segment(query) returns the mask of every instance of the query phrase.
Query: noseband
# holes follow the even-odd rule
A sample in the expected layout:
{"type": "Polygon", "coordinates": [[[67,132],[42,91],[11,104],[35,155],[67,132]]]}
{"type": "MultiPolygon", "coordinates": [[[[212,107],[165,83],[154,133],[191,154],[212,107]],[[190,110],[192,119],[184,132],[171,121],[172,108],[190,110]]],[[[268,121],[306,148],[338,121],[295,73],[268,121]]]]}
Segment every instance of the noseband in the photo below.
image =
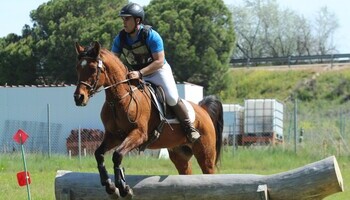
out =
{"type": "MultiPolygon", "coordinates": [[[[129,84],[130,79],[126,79],[105,87],[102,89],[97,88],[97,84],[100,78],[101,73],[102,69],[105,69],[105,67],[103,63],[103,60],[99,57],[95,58],[87,56],[78,56],[78,58],[79,60],[84,59],[94,60],[98,62],[97,69],[96,81],[91,85],[88,83],[84,81],[78,81],[77,85],[81,84],[87,86],[89,89],[88,94],[90,99],[93,95],[102,91],[118,85],[122,83],[126,83],[127,81],[129,84]]],[[[127,93],[121,97],[121,99],[127,96],[130,93],[127,93]]],[[[105,73],[107,78],[109,79],[108,75],[105,73]]]]}

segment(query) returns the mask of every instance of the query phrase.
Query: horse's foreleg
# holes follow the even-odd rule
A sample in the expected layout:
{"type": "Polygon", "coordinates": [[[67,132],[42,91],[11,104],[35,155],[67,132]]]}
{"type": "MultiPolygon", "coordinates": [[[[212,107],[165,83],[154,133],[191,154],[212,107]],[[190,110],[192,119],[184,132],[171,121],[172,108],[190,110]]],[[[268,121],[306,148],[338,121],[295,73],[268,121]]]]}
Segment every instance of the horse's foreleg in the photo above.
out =
{"type": "Polygon", "coordinates": [[[129,135],[116,150],[113,154],[114,171],[115,177],[115,182],[116,186],[119,190],[121,196],[124,197],[127,195],[132,195],[132,191],[128,185],[126,184],[125,173],[124,175],[124,170],[121,166],[122,160],[125,154],[137,147],[141,145],[146,139],[146,136],[144,136],[137,130],[133,131],[129,135]]]}
{"type": "Polygon", "coordinates": [[[103,186],[105,186],[106,190],[106,191],[108,194],[112,194],[116,192],[116,188],[114,184],[109,177],[106,169],[104,163],[104,155],[106,151],[105,144],[103,141],[100,146],[96,149],[95,154],[95,158],[97,162],[97,167],[99,172],[101,184],[103,186]]]}
{"type": "Polygon", "coordinates": [[[112,158],[114,165],[114,174],[116,187],[119,189],[120,195],[124,197],[125,196],[129,193],[129,188],[126,184],[126,178],[125,180],[124,170],[121,166],[122,158],[123,160],[123,155],[121,154],[117,151],[116,150],[113,154],[113,160],[112,158]]]}

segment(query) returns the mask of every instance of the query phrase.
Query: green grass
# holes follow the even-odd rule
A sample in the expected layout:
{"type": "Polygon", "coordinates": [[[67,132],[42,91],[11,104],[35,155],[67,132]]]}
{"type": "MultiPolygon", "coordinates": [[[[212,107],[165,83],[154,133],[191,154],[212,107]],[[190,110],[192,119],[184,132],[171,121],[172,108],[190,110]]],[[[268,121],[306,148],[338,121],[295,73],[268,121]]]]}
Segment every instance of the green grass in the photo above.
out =
{"type": "MultiPolygon", "coordinates": [[[[286,171],[303,166],[309,163],[319,161],[329,155],[321,156],[318,154],[311,154],[305,150],[301,150],[296,154],[283,148],[275,147],[240,148],[233,153],[232,147],[225,147],[219,171],[222,174],[257,174],[268,175],[286,171]]],[[[82,158],[81,161],[77,158],[69,159],[63,156],[53,156],[51,159],[46,156],[32,154],[28,154],[27,159],[28,171],[30,172],[32,182],[30,186],[32,199],[37,200],[43,200],[54,199],[54,181],[57,170],[61,169],[82,172],[97,172],[95,161],[93,157],[82,158]]],[[[23,166],[20,154],[4,154],[0,156],[0,199],[22,200],[27,198],[26,187],[19,187],[16,178],[16,173],[23,170],[23,166]]],[[[127,174],[157,175],[177,174],[175,169],[170,160],[156,158],[143,156],[124,157],[123,164],[127,174]]],[[[350,180],[350,158],[347,156],[339,156],[337,159],[341,170],[345,185],[345,192],[335,194],[328,197],[327,200],[346,200],[350,195],[349,188],[347,184],[350,180]]],[[[112,168],[111,154],[106,155],[106,164],[110,173],[112,173],[112,168]]],[[[198,174],[200,171],[197,164],[193,161],[194,173],[198,174]]]]}
{"type": "Polygon", "coordinates": [[[300,84],[300,82],[306,78],[311,77],[314,72],[306,70],[300,71],[289,70],[287,71],[274,71],[260,70],[259,68],[255,69],[236,69],[231,71],[231,78],[234,80],[234,84],[224,91],[223,98],[227,103],[240,103],[244,101],[244,99],[255,98],[275,98],[283,100],[290,96],[291,92],[293,92],[296,86],[300,84]]]}
{"type": "Polygon", "coordinates": [[[229,72],[234,84],[221,93],[223,99],[225,103],[235,103],[242,104],[245,99],[253,99],[262,98],[277,99],[286,103],[290,103],[292,96],[296,96],[298,100],[304,102],[309,107],[320,109],[324,109],[338,107],[350,101],[350,69],[346,68],[338,70],[325,70],[321,68],[313,68],[301,70],[286,69],[284,70],[275,70],[279,68],[275,66],[274,70],[269,70],[257,68],[245,68],[233,69],[229,72]]]}

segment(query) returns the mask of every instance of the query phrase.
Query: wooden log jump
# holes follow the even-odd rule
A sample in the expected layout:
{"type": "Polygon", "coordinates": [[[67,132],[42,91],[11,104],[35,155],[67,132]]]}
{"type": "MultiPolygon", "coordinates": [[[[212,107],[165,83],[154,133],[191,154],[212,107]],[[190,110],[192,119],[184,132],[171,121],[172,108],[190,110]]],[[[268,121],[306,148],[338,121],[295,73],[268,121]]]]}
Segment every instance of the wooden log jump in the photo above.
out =
{"type": "MultiPolygon", "coordinates": [[[[322,199],[327,196],[344,190],[342,176],[336,158],[333,156],[327,158],[290,171],[271,175],[237,174],[194,175],[164,175],[158,176],[136,175],[126,175],[127,184],[133,189],[133,195],[132,199],[139,200],[149,200],[153,199],[162,200],[185,200],[189,199],[194,200],[225,200],[229,199],[236,200],[287,200],[322,199]]],[[[57,200],[77,199],[81,200],[110,199],[103,188],[100,184],[100,179],[98,173],[82,173],[58,170],[55,180],[55,196],[57,200]]],[[[109,176],[113,181],[113,175],[109,176]]]]}

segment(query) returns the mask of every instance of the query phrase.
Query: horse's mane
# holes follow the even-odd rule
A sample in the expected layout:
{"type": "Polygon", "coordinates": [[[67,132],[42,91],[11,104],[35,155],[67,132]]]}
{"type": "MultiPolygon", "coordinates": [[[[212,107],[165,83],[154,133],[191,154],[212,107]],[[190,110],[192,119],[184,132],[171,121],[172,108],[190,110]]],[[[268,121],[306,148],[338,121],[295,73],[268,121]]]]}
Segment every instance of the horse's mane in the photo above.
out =
{"type": "Polygon", "coordinates": [[[105,48],[101,48],[100,53],[101,58],[104,59],[111,59],[116,61],[114,62],[118,62],[122,63],[120,59],[112,52],[105,48]]]}
{"type": "Polygon", "coordinates": [[[120,66],[125,67],[125,66],[119,58],[112,52],[105,48],[101,48],[100,52],[100,56],[103,61],[107,62],[111,65],[109,66],[120,66]],[[110,63],[108,62],[112,62],[110,63]]]}

